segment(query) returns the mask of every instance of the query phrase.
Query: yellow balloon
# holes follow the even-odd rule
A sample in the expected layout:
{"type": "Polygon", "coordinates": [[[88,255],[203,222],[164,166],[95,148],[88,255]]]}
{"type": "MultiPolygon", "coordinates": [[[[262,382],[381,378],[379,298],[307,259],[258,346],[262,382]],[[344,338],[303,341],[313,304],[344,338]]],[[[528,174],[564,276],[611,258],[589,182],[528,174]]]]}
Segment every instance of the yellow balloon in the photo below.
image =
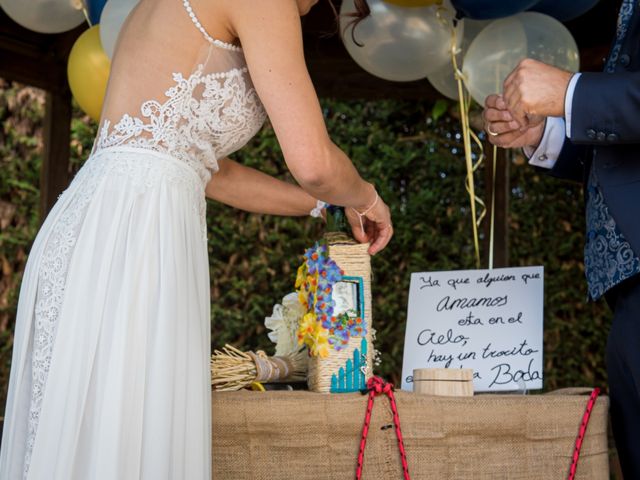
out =
{"type": "Polygon", "coordinates": [[[99,32],[99,25],[95,25],[84,32],[80,35],[73,46],[69,56],[67,73],[71,91],[82,110],[95,120],[99,120],[110,70],[110,61],[102,47],[99,32]]]}
{"type": "Polygon", "coordinates": [[[398,6],[407,7],[422,7],[434,5],[441,5],[443,0],[383,0],[387,3],[393,4],[398,6]]]}

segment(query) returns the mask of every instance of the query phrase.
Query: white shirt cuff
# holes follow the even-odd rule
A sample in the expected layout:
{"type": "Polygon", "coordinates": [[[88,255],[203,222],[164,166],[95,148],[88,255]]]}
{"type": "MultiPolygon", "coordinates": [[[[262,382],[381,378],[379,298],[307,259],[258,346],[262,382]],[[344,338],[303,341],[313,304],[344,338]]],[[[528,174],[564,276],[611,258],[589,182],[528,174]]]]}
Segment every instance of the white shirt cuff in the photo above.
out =
{"type": "Polygon", "coordinates": [[[524,154],[529,158],[529,164],[548,169],[553,168],[558,158],[565,140],[565,123],[563,119],[559,117],[548,117],[546,121],[545,130],[539,146],[535,149],[531,147],[523,147],[524,154]]]}
{"type": "Polygon", "coordinates": [[[573,97],[577,82],[581,74],[578,72],[573,75],[567,87],[567,90],[565,96],[565,116],[564,114],[565,121],[566,137],[569,138],[571,137],[571,123],[572,107],[573,97]]]}

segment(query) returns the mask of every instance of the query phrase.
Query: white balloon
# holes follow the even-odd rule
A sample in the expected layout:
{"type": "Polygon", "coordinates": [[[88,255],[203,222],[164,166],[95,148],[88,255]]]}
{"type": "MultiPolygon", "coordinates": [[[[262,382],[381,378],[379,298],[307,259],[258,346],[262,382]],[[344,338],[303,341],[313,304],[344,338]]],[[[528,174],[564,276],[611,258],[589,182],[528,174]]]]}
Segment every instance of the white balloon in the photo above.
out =
{"type": "Polygon", "coordinates": [[[100,36],[102,47],[109,58],[112,59],[117,39],[121,29],[127,17],[134,7],[138,4],[139,0],[108,0],[103,9],[100,20],[100,36]]]}
{"type": "Polygon", "coordinates": [[[70,30],[78,26],[85,20],[81,0],[0,0],[0,6],[6,13],[11,18],[17,23],[28,29],[42,33],[58,33],[70,30]]]}
{"type": "Polygon", "coordinates": [[[533,58],[566,70],[576,72],[579,68],[579,55],[577,45],[571,34],[562,23],[550,16],[535,12],[524,12],[513,16],[493,21],[478,34],[471,44],[464,58],[463,71],[466,86],[474,99],[482,105],[488,95],[501,92],[504,80],[523,58],[533,58]]]}
{"type": "MultiPolygon", "coordinates": [[[[459,100],[458,85],[455,76],[452,62],[449,62],[434,72],[430,73],[427,78],[434,88],[444,96],[454,100],[459,100]]],[[[468,18],[464,18],[463,20],[459,21],[456,27],[456,35],[463,37],[459,48],[459,52],[456,56],[457,67],[461,70],[464,56],[474,38],[478,35],[481,30],[491,22],[491,20],[476,20],[468,18]]]]}
{"type": "Polygon", "coordinates": [[[382,0],[369,0],[371,15],[363,20],[353,29],[347,26],[353,18],[345,15],[356,11],[353,0],[344,0],[341,7],[340,27],[344,43],[348,52],[361,67],[370,73],[383,79],[395,81],[410,81],[424,78],[431,72],[436,70],[449,61],[450,55],[451,24],[454,12],[446,9],[440,9],[440,18],[436,13],[439,8],[435,6],[423,7],[402,7],[387,3],[382,0]],[[364,45],[360,47],[353,42],[352,30],[357,42],[364,45]]]}

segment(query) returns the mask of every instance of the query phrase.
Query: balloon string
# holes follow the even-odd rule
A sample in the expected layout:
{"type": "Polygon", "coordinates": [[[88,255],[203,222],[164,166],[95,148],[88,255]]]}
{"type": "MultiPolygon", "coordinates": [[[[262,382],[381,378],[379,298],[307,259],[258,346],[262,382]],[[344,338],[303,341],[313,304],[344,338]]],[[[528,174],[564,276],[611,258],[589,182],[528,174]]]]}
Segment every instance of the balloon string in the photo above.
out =
{"type": "MultiPolygon", "coordinates": [[[[469,132],[471,139],[475,142],[478,147],[480,154],[477,161],[473,166],[472,171],[475,172],[479,168],[486,158],[483,149],[483,145],[481,141],[477,135],[469,127],[469,132]]],[[[480,213],[476,221],[478,228],[480,226],[487,213],[487,208],[485,202],[479,197],[475,196],[475,202],[481,206],[480,213]]],[[[467,109],[469,105],[469,101],[467,105],[467,109]]],[[[469,126],[469,122],[467,119],[467,123],[469,126]]],[[[468,112],[467,110],[467,115],[469,115],[468,112]]]]}
{"type": "Polygon", "coordinates": [[[497,146],[493,144],[492,154],[493,153],[492,163],[493,167],[492,170],[492,186],[491,193],[492,191],[491,204],[490,228],[489,249],[489,262],[488,267],[490,270],[493,269],[494,257],[494,236],[495,214],[496,181],[497,153],[497,146]]]}
{"type": "MultiPolygon", "coordinates": [[[[467,174],[465,183],[465,187],[469,195],[471,209],[473,236],[476,268],[480,268],[481,264],[480,259],[480,251],[478,229],[487,212],[486,205],[475,193],[475,188],[474,173],[483,162],[484,158],[482,144],[476,134],[471,130],[469,117],[470,105],[471,101],[465,90],[463,83],[463,72],[459,69],[456,57],[459,52],[457,45],[457,37],[455,27],[450,23],[451,27],[451,59],[455,77],[457,84],[460,108],[461,124],[465,156],[467,174]],[[472,139],[480,148],[480,155],[474,165],[472,158],[472,139]],[[478,216],[476,210],[476,205],[480,206],[480,213],[478,216]]],[[[440,9],[437,14],[441,21],[446,21],[441,15],[440,9]]]]}
{"type": "Polygon", "coordinates": [[[84,15],[86,21],[90,28],[93,26],[91,21],[90,18],[86,4],[86,0],[81,0],[80,3],[81,7],[80,7],[84,15]]]}

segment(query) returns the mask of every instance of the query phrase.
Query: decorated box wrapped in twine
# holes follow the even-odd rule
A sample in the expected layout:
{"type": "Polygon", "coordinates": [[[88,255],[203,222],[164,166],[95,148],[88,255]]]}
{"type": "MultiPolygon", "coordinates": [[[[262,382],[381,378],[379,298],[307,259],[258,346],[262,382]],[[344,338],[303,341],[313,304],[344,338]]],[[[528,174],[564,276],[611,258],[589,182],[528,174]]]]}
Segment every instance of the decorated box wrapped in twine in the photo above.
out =
{"type": "Polygon", "coordinates": [[[370,256],[368,252],[369,244],[360,244],[341,233],[326,233],[325,238],[328,244],[329,257],[338,265],[343,272],[343,280],[352,281],[358,285],[361,311],[359,312],[365,323],[366,333],[363,337],[358,336],[349,338],[348,343],[345,347],[339,350],[331,348],[328,357],[315,356],[311,357],[309,362],[308,385],[311,391],[322,393],[334,393],[351,392],[364,389],[367,381],[372,375],[374,351],[373,342],[371,288],[371,267],[370,256]]]}

